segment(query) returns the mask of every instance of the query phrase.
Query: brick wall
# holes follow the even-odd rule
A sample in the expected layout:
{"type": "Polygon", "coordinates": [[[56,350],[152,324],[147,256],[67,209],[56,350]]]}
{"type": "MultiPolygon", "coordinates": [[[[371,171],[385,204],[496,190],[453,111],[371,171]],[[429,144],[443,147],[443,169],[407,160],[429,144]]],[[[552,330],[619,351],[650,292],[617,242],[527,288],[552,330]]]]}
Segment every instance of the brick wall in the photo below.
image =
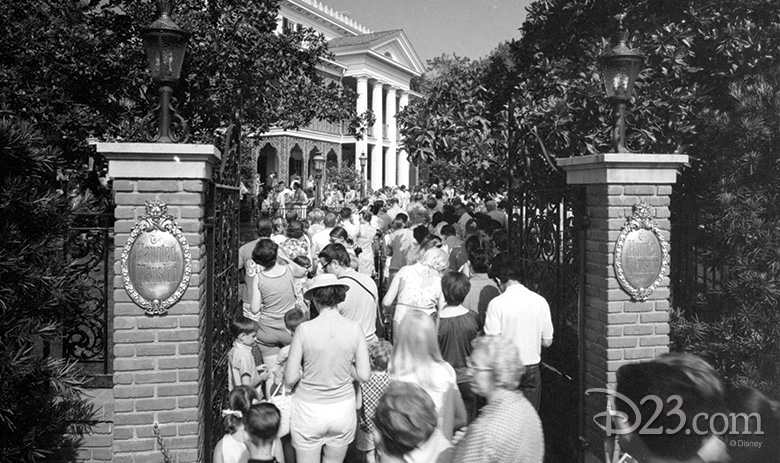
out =
{"type": "Polygon", "coordinates": [[[113,181],[116,202],[114,308],[114,389],[113,462],[120,463],[164,461],[154,434],[153,423],[158,422],[164,440],[174,460],[180,462],[199,461],[199,401],[200,379],[199,368],[204,354],[200,339],[202,309],[206,299],[206,277],[204,229],[204,205],[207,182],[200,180],[136,180],[119,178],[113,181]],[[145,200],[158,199],[168,205],[168,210],[184,233],[189,245],[192,259],[192,272],[189,287],[179,302],[172,306],[164,317],[150,317],[130,299],[123,286],[120,265],[122,249],[139,217],[145,214],[145,200]]]}
{"type": "Polygon", "coordinates": [[[90,434],[84,436],[84,440],[78,451],[78,460],[88,462],[102,462],[111,461],[113,457],[113,437],[114,401],[112,389],[88,389],[84,393],[94,405],[97,412],[96,416],[97,424],[93,426],[90,434]]]}
{"type": "MultiPolygon", "coordinates": [[[[615,388],[617,368],[627,363],[650,359],[668,351],[669,335],[669,279],[665,277],[649,298],[643,302],[632,301],[629,295],[619,286],[614,269],[614,248],[627,217],[631,217],[633,205],[642,201],[654,207],[656,221],[665,240],[669,242],[669,204],[672,185],[602,185],[587,185],[587,209],[591,224],[586,241],[586,284],[584,337],[585,341],[585,388],[615,388]]],[[[607,397],[603,394],[590,394],[585,397],[586,438],[594,455],[602,455],[605,433],[593,421],[593,416],[605,410],[607,397]]]]}

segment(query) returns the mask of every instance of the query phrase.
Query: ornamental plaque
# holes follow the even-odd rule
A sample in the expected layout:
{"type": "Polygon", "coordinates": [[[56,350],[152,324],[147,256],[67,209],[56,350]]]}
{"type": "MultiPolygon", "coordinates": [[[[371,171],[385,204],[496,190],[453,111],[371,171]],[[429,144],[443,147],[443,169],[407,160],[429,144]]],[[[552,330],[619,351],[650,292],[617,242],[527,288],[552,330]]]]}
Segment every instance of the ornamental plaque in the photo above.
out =
{"type": "Polygon", "coordinates": [[[633,206],[632,216],[628,218],[623,226],[615,247],[614,265],[617,278],[620,285],[634,300],[643,301],[647,299],[658,286],[663,278],[669,271],[669,262],[668,247],[653,216],[652,206],[641,201],[633,206]]]}
{"type": "Polygon", "coordinates": [[[188,287],[191,274],[191,259],[188,242],[176,224],[172,216],[167,213],[167,205],[158,201],[146,201],[146,215],[142,216],[132,231],[123,249],[121,260],[121,268],[124,287],[134,302],[145,310],[147,315],[164,315],[170,307],[180,299],[188,287]]]}

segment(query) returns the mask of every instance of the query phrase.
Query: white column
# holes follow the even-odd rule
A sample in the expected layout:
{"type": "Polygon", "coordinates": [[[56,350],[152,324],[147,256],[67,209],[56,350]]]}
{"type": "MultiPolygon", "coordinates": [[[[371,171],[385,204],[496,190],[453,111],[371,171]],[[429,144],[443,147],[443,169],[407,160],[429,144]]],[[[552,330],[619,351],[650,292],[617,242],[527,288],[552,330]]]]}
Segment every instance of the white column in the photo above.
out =
{"type": "Polygon", "coordinates": [[[382,170],[383,166],[383,158],[382,154],[383,144],[383,123],[384,119],[383,108],[383,82],[377,81],[373,83],[372,110],[375,116],[374,131],[374,136],[376,140],[371,153],[371,186],[374,191],[383,186],[382,170]]]}
{"type": "MultiPolygon", "coordinates": [[[[363,114],[368,108],[368,76],[357,76],[357,94],[358,92],[357,106],[356,110],[359,115],[363,114]]],[[[355,147],[356,151],[355,162],[355,168],[359,173],[360,169],[358,158],[362,152],[366,152],[368,144],[366,135],[360,140],[356,141],[355,147]]]]}
{"type": "MultiPolygon", "coordinates": [[[[405,150],[398,148],[398,184],[401,185],[410,186],[410,163],[408,159],[408,154],[405,150]]],[[[408,105],[409,95],[407,91],[401,91],[399,98],[399,112],[403,110],[408,105]]],[[[396,129],[396,134],[398,133],[396,129]]]]}
{"type": "Polygon", "coordinates": [[[397,155],[396,124],[396,89],[393,87],[389,87],[387,92],[386,99],[387,130],[389,145],[386,158],[385,179],[385,185],[396,186],[397,155]]]}

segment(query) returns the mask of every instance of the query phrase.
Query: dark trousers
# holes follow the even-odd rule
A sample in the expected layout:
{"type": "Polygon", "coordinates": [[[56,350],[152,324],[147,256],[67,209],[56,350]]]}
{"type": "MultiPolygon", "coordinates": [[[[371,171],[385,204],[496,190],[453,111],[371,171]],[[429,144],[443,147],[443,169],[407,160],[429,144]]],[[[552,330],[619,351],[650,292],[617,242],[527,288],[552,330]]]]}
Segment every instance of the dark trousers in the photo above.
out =
{"type": "Polygon", "coordinates": [[[542,389],[540,368],[539,364],[525,365],[525,372],[521,378],[519,388],[525,396],[538,412],[541,396],[542,389]]]}

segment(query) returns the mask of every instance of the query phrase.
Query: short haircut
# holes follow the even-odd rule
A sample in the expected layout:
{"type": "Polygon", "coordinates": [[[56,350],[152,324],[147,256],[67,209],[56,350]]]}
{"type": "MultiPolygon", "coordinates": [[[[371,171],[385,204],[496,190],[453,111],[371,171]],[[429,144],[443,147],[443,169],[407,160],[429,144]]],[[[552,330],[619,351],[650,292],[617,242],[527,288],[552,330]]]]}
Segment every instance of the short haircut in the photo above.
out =
{"type": "Polygon", "coordinates": [[[487,273],[490,267],[490,263],[493,256],[491,252],[485,248],[479,248],[469,253],[469,262],[473,271],[476,273],[481,274],[487,273]]]}
{"type": "Polygon", "coordinates": [[[503,336],[497,335],[483,336],[477,338],[472,341],[473,350],[471,356],[480,355],[484,355],[488,362],[488,365],[491,370],[491,377],[495,387],[513,391],[517,389],[520,379],[525,371],[525,367],[520,361],[519,350],[512,340],[503,336]]]}
{"type": "Polygon", "coordinates": [[[307,217],[311,223],[321,223],[323,220],[325,215],[323,211],[319,208],[314,208],[309,212],[307,217]]]}
{"type": "Polygon", "coordinates": [[[429,222],[430,216],[426,208],[420,204],[414,203],[408,207],[407,211],[409,216],[409,220],[414,224],[425,224],[429,222]]]}
{"type": "Polygon", "coordinates": [[[330,228],[335,226],[337,221],[337,216],[331,212],[329,212],[325,214],[323,221],[325,227],[330,228]]]}
{"type": "Polygon", "coordinates": [[[380,444],[389,455],[399,458],[408,453],[430,438],[438,424],[438,415],[432,398],[421,386],[407,382],[395,381],[390,383],[378,403],[373,420],[377,430],[381,436],[380,444]]]}
{"type": "Polygon", "coordinates": [[[426,207],[429,209],[434,209],[438,206],[438,202],[435,198],[431,197],[426,201],[426,207]]]}
{"type": "Polygon", "coordinates": [[[469,279],[463,273],[450,271],[444,274],[441,279],[441,286],[443,295],[446,302],[449,306],[456,306],[462,304],[469,292],[471,287],[469,279]]]}
{"type": "Polygon", "coordinates": [[[425,251],[420,259],[419,263],[436,271],[443,272],[447,268],[449,264],[447,252],[440,248],[435,247],[425,251]]]}
{"type": "Polygon", "coordinates": [[[508,248],[508,235],[507,231],[503,228],[498,228],[492,233],[491,237],[494,247],[500,251],[506,251],[508,248]]]}
{"type": "Polygon", "coordinates": [[[341,209],[340,214],[341,218],[344,219],[349,219],[352,215],[352,211],[349,207],[345,207],[341,209]]]}
{"type": "Polygon", "coordinates": [[[297,308],[293,308],[285,313],[284,318],[285,327],[291,332],[295,332],[298,326],[307,320],[307,316],[301,309],[297,308]]]}
{"type": "Polygon", "coordinates": [[[464,249],[469,253],[473,251],[482,247],[482,243],[478,235],[472,235],[465,239],[464,245],[464,249]]]}
{"type": "Polygon", "coordinates": [[[311,299],[316,303],[318,307],[334,307],[345,300],[346,294],[348,288],[346,286],[338,285],[329,286],[313,289],[311,295],[311,299]]]}
{"type": "Polygon", "coordinates": [[[360,217],[367,222],[369,222],[372,220],[373,216],[373,215],[370,211],[366,210],[364,210],[360,212],[360,217]]]}
{"type": "Polygon", "coordinates": [[[304,268],[309,268],[311,265],[311,259],[308,257],[304,255],[299,255],[292,259],[294,263],[304,268]]]}
{"type": "Polygon", "coordinates": [[[230,324],[230,333],[233,338],[237,338],[241,334],[248,334],[255,333],[258,328],[258,324],[253,320],[243,316],[244,315],[239,315],[233,319],[230,324]]]}
{"type": "Polygon", "coordinates": [[[294,220],[298,220],[298,215],[296,211],[292,210],[288,210],[285,214],[285,222],[289,223],[294,220]]]}
{"type": "Polygon", "coordinates": [[[456,232],[454,226],[448,223],[442,227],[441,230],[441,234],[446,237],[447,236],[455,236],[456,232]]]}
{"type": "Polygon", "coordinates": [[[328,263],[335,261],[344,267],[349,267],[351,262],[351,258],[344,245],[340,243],[330,243],[323,248],[318,255],[319,258],[327,259],[328,263]]]}
{"type": "Polygon", "coordinates": [[[494,263],[491,268],[495,278],[499,280],[500,282],[505,283],[508,281],[512,280],[520,282],[522,277],[521,271],[518,265],[506,259],[503,265],[497,266],[497,268],[492,268],[496,267],[494,258],[494,263]]]}
{"type": "Polygon", "coordinates": [[[399,204],[399,202],[398,198],[392,197],[387,200],[387,204],[391,205],[395,205],[399,204]]]}
{"type": "Polygon", "coordinates": [[[270,239],[264,238],[259,240],[252,252],[252,260],[262,267],[271,267],[276,263],[278,256],[278,245],[270,239]]]}
{"type": "Polygon", "coordinates": [[[371,370],[376,371],[386,371],[388,366],[389,359],[392,353],[393,345],[389,342],[382,339],[369,345],[369,355],[371,370]]]}
{"type": "Polygon", "coordinates": [[[257,220],[256,227],[256,231],[259,237],[264,238],[270,237],[272,235],[274,228],[273,221],[267,217],[263,217],[257,220]]]}
{"type": "Polygon", "coordinates": [[[413,229],[413,236],[415,240],[418,244],[422,243],[422,242],[425,238],[429,234],[428,227],[424,225],[419,225],[413,229]]]}
{"type": "Polygon", "coordinates": [[[304,230],[303,223],[296,219],[288,222],[286,233],[287,238],[299,239],[302,238],[304,234],[304,230]]]}
{"type": "Polygon", "coordinates": [[[686,460],[696,455],[701,446],[710,435],[697,432],[695,419],[685,420],[684,417],[695,417],[701,414],[712,417],[725,411],[725,397],[708,392],[719,388],[712,389],[707,383],[720,383],[719,378],[702,375],[703,370],[690,375],[684,362],[650,360],[645,362],[623,365],[618,369],[616,391],[628,399],[616,401],[617,410],[626,414],[628,419],[627,423],[635,423],[644,427],[652,416],[652,424],[663,429],[674,429],[678,432],[655,435],[643,434],[638,436],[650,451],[663,458],[686,460]],[[660,402],[645,399],[651,396],[659,398],[660,402]],[[656,415],[659,404],[663,404],[661,413],[656,415]],[[667,413],[673,406],[679,412],[667,413]],[[668,400],[676,395],[680,400],[668,400]],[[635,407],[629,406],[632,401],[635,407]]]}
{"type": "Polygon", "coordinates": [[[255,446],[261,445],[264,441],[268,441],[275,438],[279,430],[281,422],[281,413],[275,405],[269,402],[261,402],[251,407],[248,411],[244,419],[245,428],[250,439],[255,446]]]}

